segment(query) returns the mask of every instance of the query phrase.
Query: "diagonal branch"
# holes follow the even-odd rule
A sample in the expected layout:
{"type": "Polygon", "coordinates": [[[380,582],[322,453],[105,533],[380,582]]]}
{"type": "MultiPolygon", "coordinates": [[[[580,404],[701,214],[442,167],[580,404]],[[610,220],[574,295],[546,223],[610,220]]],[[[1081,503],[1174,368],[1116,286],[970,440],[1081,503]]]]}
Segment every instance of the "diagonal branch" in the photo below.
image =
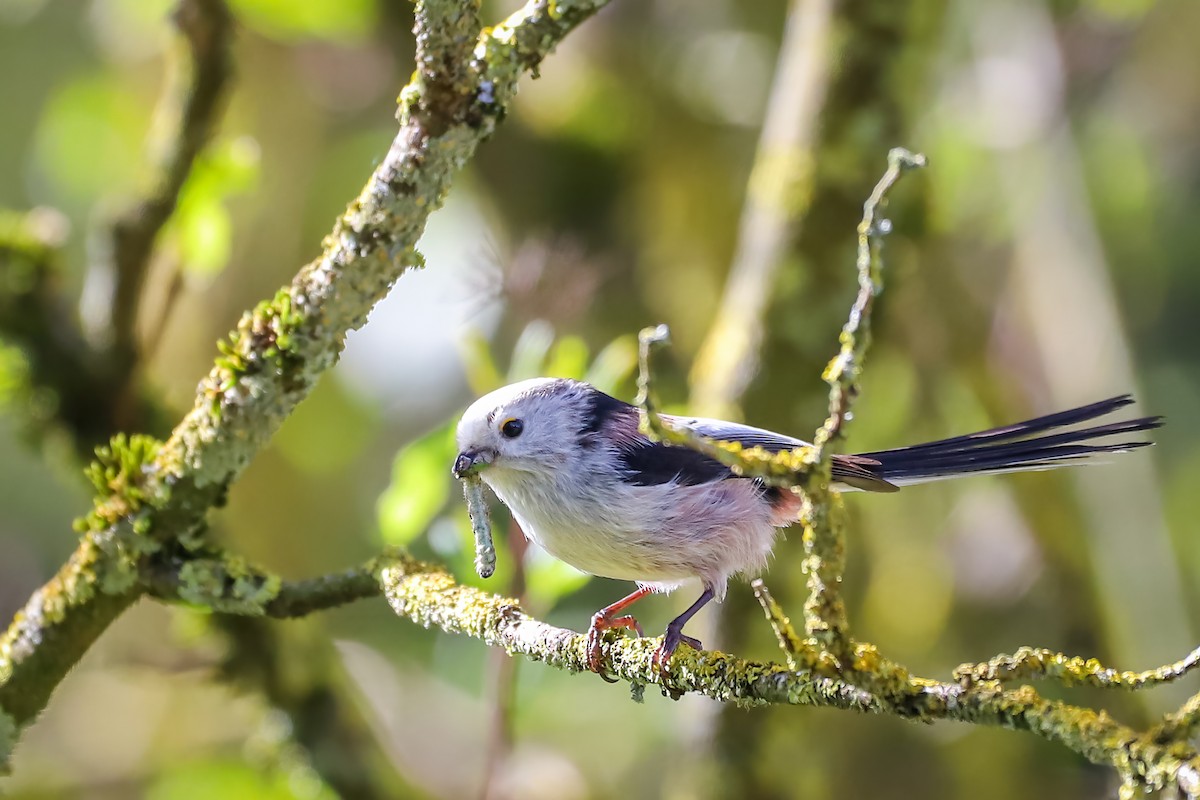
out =
{"type": "MultiPolygon", "coordinates": [[[[159,432],[172,422],[164,408],[138,387],[136,371],[147,355],[134,347],[132,332],[138,317],[136,308],[156,231],[169,215],[194,160],[215,126],[229,69],[231,21],[223,5],[211,0],[180,0],[174,12],[181,50],[158,114],[166,120],[170,144],[157,164],[156,184],[148,196],[113,222],[113,247],[123,269],[118,276],[116,305],[129,304],[110,321],[114,329],[108,351],[100,352],[82,335],[65,299],[54,289],[61,224],[54,212],[39,210],[0,222],[0,337],[20,347],[25,363],[15,393],[21,415],[32,421],[31,430],[40,434],[43,423],[52,422],[66,433],[83,461],[91,460],[95,448],[123,428],[159,432]]],[[[336,794],[361,798],[393,796],[399,779],[372,736],[348,690],[332,643],[323,638],[296,637],[287,630],[270,629],[266,620],[219,614],[214,617],[214,631],[230,640],[218,671],[222,679],[254,690],[283,715],[306,760],[336,794]],[[296,681],[296,663],[304,663],[304,681],[296,681]]],[[[88,645],[95,632],[67,627],[59,635],[88,645]]],[[[302,614],[288,603],[288,592],[307,588],[283,585],[278,606],[302,614]]],[[[54,583],[46,596],[61,597],[65,588],[54,583]]],[[[170,298],[161,305],[160,316],[169,314],[170,298]]],[[[96,620],[80,616],[69,621],[90,624],[96,620]]],[[[177,269],[173,289],[180,286],[177,269]]]]}
{"type": "MultiPolygon", "coordinates": [[[[161,447],[117,441],[98,471],[103,487],[76,554],[51,582],[34,596],[0,640],[0,713],[18,728],[27,725],[47,703],[52,691],[99,633],[144,590],[137,578],[145,561],[168,546],[194,550],[205,546],[207,510],[221,503],[231,484],[340,354],[347,332],[364,324],[368,312],[402,274],[422,261],[415,248],[429,214],[442,205],[452,180],[501,120],[524,72],[536,66],[574,28],[608,1],[550,2],[534,0],[503,23],[478,35],[470,73],[455,75],[455,94],[472,98],[447,117],[431,106],[420,76],[401,93],[400,130],[381,164],[326,238],[322,255],[299,272],[293,282],[243,317],[236,331],[221,345],[222,357],[200,384],[195,405],[161,447]]],[[[439,26],[463,6],[452,0],[428,0],[417,4],[418,25],[435,48],[450,30],[439,26]]]]}

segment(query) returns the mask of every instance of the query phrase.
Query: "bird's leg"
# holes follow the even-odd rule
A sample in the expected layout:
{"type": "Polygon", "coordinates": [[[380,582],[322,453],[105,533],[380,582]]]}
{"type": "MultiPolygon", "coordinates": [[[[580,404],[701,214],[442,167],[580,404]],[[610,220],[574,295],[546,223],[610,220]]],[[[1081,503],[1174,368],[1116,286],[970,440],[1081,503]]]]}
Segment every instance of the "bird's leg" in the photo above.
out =
{"type": "Polygon", "coordinates": [[[590,669],[608,680],[602,671],[602,647],[603,635],[606,630],[622,628],[635,631],[640,636],[644,635],[642,628],[632,615],[616,616],[621,612],[634,603],[651,593],[650,589],[639,587],[636,591],[597,612],[592,617],[586,640],[588,662],[590,669]]]}
{"type": "Polygon", "coordinates": [[[667,664],[680,643],[685,643],[697,650],[703,650],[701,642],[694,638],[683,634],[681,629],[701,608],[714,599],[714,591],[707,587],[700,597],[686,610],[668,624],[663,640],[653,654],[653,664],[660,673],[665,672],[667,664]]]}

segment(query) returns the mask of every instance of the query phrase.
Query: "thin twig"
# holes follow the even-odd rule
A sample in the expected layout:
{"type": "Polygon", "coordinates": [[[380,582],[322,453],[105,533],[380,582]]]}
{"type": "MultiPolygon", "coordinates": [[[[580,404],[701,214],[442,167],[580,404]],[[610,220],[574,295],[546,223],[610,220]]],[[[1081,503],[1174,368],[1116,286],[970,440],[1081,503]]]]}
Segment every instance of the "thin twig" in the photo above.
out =
{"type": "Polygon", "coordinates": [[[812,473],[802,487],[804,500],[800,515],[805,553],[804,569],[808,577],[809,596],[805,606],[805,634],[843,663],[848,660],[851,650],[848,621],[840,587],[845,567],[845,539],[842,521],[844,514],[840,493],[833,493],[829,486],[833,447],[840,439],[858,392],[863,359],[870,343],[871,312],[876,297],[882,288],[882,264],[879,255],[883,237],[890,231],[890,223],[879,216],[890,191],[905,171],[925,165],[925,158],[896,147],[889,152],[887,169],[865,203],[858,231],[857,267],[859,290],[840,337],[840,351],[825,369],[824,378],[830,386],[829,415],[823,426],[815,433],[811,455],[812,473]]]}
{"type": "Polygon", "coordinates": [[[803,641],[796,632],[789,618],[772,596],[764,582],[760,579],[755,579],[750,583],[755,597],[760,604],[775,634],[790,669],[794,670],[798,669],[797,658],[806,649],[803,641]]]}
{"type": "Polygon", "coordinates": [[[954,671],[954,678],[964,685],[991,680],[1001,682],[1054,679],[1066,686],[1087,685],[1104,688],[1123,688],[1134,689],[1165,684],[1179,679],[1200,665],[1200,648],[1196,648],[1179,661],[1143,672],[1119,671],[1105,666],[1093,658],[1069,657],[1049,649],[1025,647],[1017,650],[1014,654],[997,656],[986,662],[962,665],[954,671]]]}

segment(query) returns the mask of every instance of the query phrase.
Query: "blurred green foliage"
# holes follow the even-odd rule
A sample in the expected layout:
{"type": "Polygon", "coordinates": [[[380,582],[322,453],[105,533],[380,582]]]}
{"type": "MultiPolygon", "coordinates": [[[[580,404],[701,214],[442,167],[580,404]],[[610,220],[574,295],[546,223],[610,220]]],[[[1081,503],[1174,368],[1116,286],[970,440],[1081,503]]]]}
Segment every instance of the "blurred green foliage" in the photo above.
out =
{"type": "MultiPolygon", "coordinates": [[[[821,374],[853,293],[853,225],[891,145],[925,151],[932,166],[896,193],[883,299],[849,446],[862,451],[949,435],[1128,390],[1170,420],[1155,449],[1082,471],[937,484],[887,497],[853,497],[847,596],[855,632],[916,669],[936,674],[1023,644],[1056,648],[1135,670],[1175,659],[1196,642],[1199,611],[1200,360],[1196,356],[1200,237],[1200,6],[1191,0],[857,2],[839,4],[837,55],[816,162],[814,203],[775,286],[762,369],[742,405],[748,422],[806,436],[824,417],[821,374]]],[[[559,48],[463,177],[421,244],[430,266],[403,279],[363,330],[348,336],[346,356],[233,489],[218,522],[237,551],[292,578],[336,570],[399,541],[450,565],[459,579],[508,593],[518,572],[508,537],[498,536],[499,572],[486,583],[474,576],[467,518],[450,472],[454,420],[471,398],[507,381],[539,374],[579,376],[629,400],[636,330],[667,321],[677,344],[663,359],[662,400],[686,408],[688,369],[722,293],[786,9],[784,0],[619,0],[559,48]]],[[[1090,797],[1111,795],[1110,776],[1031,736],[801,709],[721,710],[702,700],[627,702],[624,689],[534,666],[516,671],[508,745],[494,762],[497,657],[478,644],[400,624],[381,602],[361,604],[295,627],[301,637],[334,637],[381,743],[417,795],[514,797],[1090,797]]],[[[171,408],[187,408],[219,337],[316,254],[335,214],[354,196],[394,135],[394,98],[412,71],[411,6],[403,3],[238,1],[237,81],[219,133],[188,181],[147,282],[144,328],[144,379],[171,408]]],[[[47,0],[0,5],[0,206],[59,208],[71,223],[59,288],[91,318],[105,295],[102,276],[91,273],[109,212],[148,178],[156,102],[171,55],[164,2],[47,0]]],[[[243,753],[270,714],[255,697],[212,686],[222,641],[177,632],[184,614],[145,603],[124,617],[71,677],[17,752],[10,797],[313,797],[321,791],[243,753]]],[[[71,518],[87,509],[79,475],[53,437],[36,453],[17,436],[29,414],[21,355],[0,353],[0,612],[7,618],[72,550],[71,518]]],[[[529,609],[575,629],[628,587],[585,577],[534,551],[522,565],[529,609]]],[[[771,633],[746,589],[733,586],[713,644],[756,659],[777,656],[771,633]]],[[[781,541],[766,581],[793,614],[804,600],[798,541],[781,541]]],[[[1138,698],[1072,692],[1136,724],[1164,710],[1196,683],[1138,698]]],[[[685,597],[647,599],[638,615],[651,632],[680,610],[685,597]]],[[[516,5],[487,2],[484,19],[497,19],[516,5]]]]}

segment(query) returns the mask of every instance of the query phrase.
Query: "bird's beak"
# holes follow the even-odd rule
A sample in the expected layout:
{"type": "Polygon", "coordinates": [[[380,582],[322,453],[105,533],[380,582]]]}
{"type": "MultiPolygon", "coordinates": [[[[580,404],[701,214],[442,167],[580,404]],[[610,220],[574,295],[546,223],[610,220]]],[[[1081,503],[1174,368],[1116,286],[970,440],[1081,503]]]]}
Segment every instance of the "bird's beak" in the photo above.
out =
{"type": "Polygon", "coordinates": [[[460,479],[468,475],[477,473],[493,461],[494,454],[488,450],[480,450],[472,451],[468,450],[458,453],[453,468],[453,474],[460,479]]]}

